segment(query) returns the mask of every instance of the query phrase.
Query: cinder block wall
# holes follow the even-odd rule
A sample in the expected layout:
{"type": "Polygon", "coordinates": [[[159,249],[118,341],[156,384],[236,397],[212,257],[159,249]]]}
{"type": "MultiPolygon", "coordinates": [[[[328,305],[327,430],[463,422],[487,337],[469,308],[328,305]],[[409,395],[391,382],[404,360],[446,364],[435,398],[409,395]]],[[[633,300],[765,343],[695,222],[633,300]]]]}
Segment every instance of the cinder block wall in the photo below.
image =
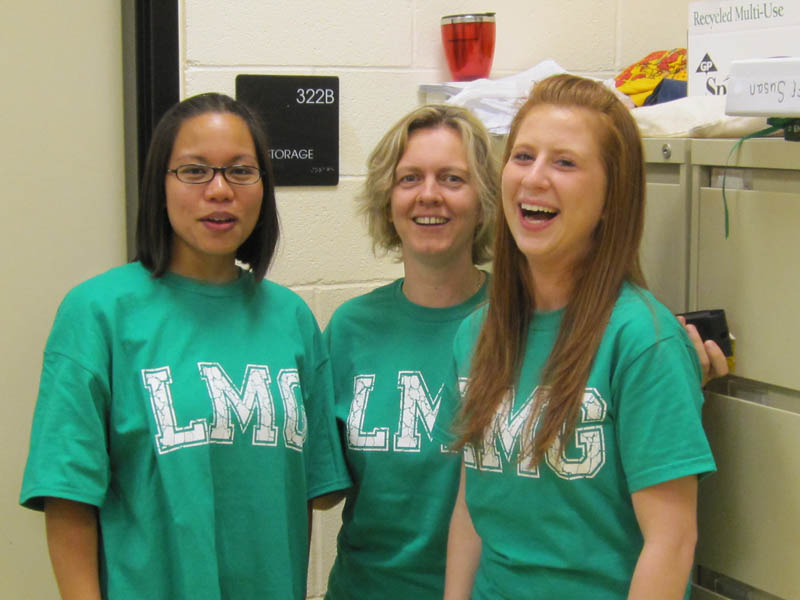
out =
{"type": "MultiPolygon", "coordinates": [[[[685,46],[689,0],[666,3],[661,0],[556,0],[483,2],[430,0],[294,0],[290,2],[271,0],[183,0],[181,41],[182,95],[187,96],[207,91],[235,94],[235,76],[241,74],[334,75],[340,77],[340,183],[334,187],[279,188],[277,192],[283,235],[276,261],[268,277],[298,291],[310,305],[323,328],[339,303],[402,275],[401,267],[389,257],[374,258],[362,220],[356,217],[354,198],[363,181],[366,156],[389,126],[420,102],[417,86],[450,79],[440,43],[439,18],[450,13],[496,11],[497,39],[492,78],[512,74],[550,57],[571,72],[600,77],[612,76],[653,50],[685,46]]],[[[335,537],[339,524],[339,511],[315,515],[308,597],[322,596],[335,551],[335,537]]]]}

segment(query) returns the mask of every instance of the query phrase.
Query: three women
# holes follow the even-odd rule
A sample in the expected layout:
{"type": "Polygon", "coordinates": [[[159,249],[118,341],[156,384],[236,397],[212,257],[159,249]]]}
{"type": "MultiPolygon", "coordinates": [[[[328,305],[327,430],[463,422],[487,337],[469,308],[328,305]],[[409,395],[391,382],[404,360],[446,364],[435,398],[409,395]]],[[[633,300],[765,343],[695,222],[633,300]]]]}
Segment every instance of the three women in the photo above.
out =
{"type": "MultiPolygon", "coordinates": [[[[81,589],[101,590],[109,597],[180,597],[191,592],[207,598],[302,597],[307,547],[306,499],[347,487],[326,408],[333,387],[342,437],[355,485],[348,493],[329,598],[442,597],[446,532],[459,478],[459,458],[435,439],[435,424],[455,411],[444,391],[450,373],[452,340],[460,321],[486,298],[488,276],[474,266],[486,260],[498,195],[487,134],[471,115],[457,107],[420,108],[385,135],[370,159],[365,208],[376,245],[401,251],[405,278],[340,307],[326,332],[335,377],[332,385],[327,357],[307,308],[289,292],[262,279],[278,235],[265,141],[246,108],[209,94],[179,104],[158,127],[148,163],[137,241],[140,262],[113,270],[78,287],[64,300],[48,345],[22,502],[46,510],[53,561],[64,599],[81,589]],[[235,259],[250,264],[252,275],[237,268],[235,259]]],[[[651,533],[653,488],[657,506],[676,507],[680,524],[691,521],[694,474],[714,467],[701,447],[691,467],[656,464],[654,476],[645,439],[665,441],[660,425],[673,409],[651,404],[628,414],[626,399],[668,382],[678,402],[681,427],[690,427],[694,447],[702,446],[697,427],[696,373],[680,330],[642,289],[636,254],[641,228],[642,175],[637,132],[614,110],[554,99],[534,103],[517,119],[503,181],[504,221],[500,224],[489,317],[496,306],[502,326],[484,325],[469,385],[469,359],[483,315],[469,321],[456,344],[466,395],[462,439],[470,468],[454,513],[447,594],[469,594],[482,542],[484,553],[474,594],[514,597],[517,583],[542,585],[540,544],[554,544],[553,553],[597,596],[619,597],[621,582],[638,572],[655,573],[652,560],[631,568],[632,549],[651,533]],[[575,530],[536,528],[536,515],[483,525],[495,502],[519,491],[524,507],[539,488],[481,486],[480,475],[499,470],[522,472],[522,485],[577,474],[582,482],[613,472],[602,488],[591,488],[574,508],[591,524],[596,498],[607,500],[609,518],[589,537],[601,550],[598,566],[576,567],[575,530]],[[644,379],[662,359],[674,373],[663,382],[644,379]],[[616,322],[616,302],[632,305],[633,325],[616,322]],[[499,558],[509,548],[519,557],[520,570],[506,569],[499,558]],[[608,350],[606,324],[626,335],[608,350]],[[549,173],[528,193],[530,176],[541,177],[543,160],[549,173]],[[517,405],[504,398],[509,386],[520,390],[517,405]],[[478,538],[465,511],[476,506],[478,538]],[[494,438],[505,417],[511,438],[494,438]],[[605,352],[603,376],[589,369],[605,352]],[[663,503],[662,484],[679,497],[663,503]],[[606,575],[606,557],[622,557],[606,575]],[[536,328],[551,313],[543,335],[536,328]],[[559,530],[572,542],[561,548],[559,530]]],[[[544,499],[567,493],[553,482],[544,499]]],[[[666,442],[655,449],[656,459],[673,447],[666,442]]],[[[563,512],[553,512],[553,524],[565,520],[563,512]]],[[[684,565],[674,571],[685,586],[684,565]]]]}

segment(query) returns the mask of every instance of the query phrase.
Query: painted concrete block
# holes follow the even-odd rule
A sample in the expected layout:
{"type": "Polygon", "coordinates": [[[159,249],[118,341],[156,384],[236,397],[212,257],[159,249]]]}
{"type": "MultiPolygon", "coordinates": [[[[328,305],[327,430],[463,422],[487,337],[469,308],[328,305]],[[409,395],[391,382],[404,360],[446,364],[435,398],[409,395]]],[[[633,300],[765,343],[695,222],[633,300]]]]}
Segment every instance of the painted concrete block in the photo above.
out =
{"type": "Polygon", "coordinates": [[[185,0],[186,58],[189,64],[220,65],[240,64],[257,65],[285,65],[289,64],[367,66],[410,66],[412,54],[412,29],[413,2],[409,0],[380,3],[359,1],[321,2],[313,0],[296,0],[290,4],[273,0],[260,2],[222,3],[215,0],[185,0]]]}
{"type": "Polygon", "coordinates": [[[617,71],[620,72],[633,63],[643,58],[653,51],[687,46],[687,28],[689,0],[679,0],[671,2],[662,2],[634,0],[621,0],[619,17],[618,30],[625,33],[619,37],[617,71]]]}
{"type": "Polygon", "coordinates": [[[399,265],[391,264],[386,270],[386,279],[375,280],[368,283],[351,284],[321,287],[315,288],[314,310],[319,326],[323,329],[327,326],[334,311],[346,301],[369,292],[377,287],[387,284],[398,277],[402,276],[402,269],[399,265]]]}
{"type": "Polygon", "coordinates": [[[285,285],[296,286],[324,283],[366,281],[386,278],[386,267],[392,265],[392,260],[376,258],[371,251],[371,244],[361,217],[356,214],[355,196],[360,183],[357,179],[340,181],[339,187],[301,188],[278,188],[277,197],[283,235],[274,265],[268,277],[285,285]]]}
{"type": "Polygon", "coordinates": [[[327,511],[315,511],[313,519],[311,551],[308,578],[308,595],[311,597],[324,595],[327,585],[328,576],[336,555],[336,540],[341,524],[341,512],[344,502],[327,511]]]}
{"type": "Polygon", "coordinates": [[[366,175],[366,158],[384,134],[394,123],[420,104],[418,89],[422,83],[435,83],[428,72],[420,71],[398,71],[373,70],[342,72],[340,76],[340,143],[341,169],[343,174],[366,175]]]}

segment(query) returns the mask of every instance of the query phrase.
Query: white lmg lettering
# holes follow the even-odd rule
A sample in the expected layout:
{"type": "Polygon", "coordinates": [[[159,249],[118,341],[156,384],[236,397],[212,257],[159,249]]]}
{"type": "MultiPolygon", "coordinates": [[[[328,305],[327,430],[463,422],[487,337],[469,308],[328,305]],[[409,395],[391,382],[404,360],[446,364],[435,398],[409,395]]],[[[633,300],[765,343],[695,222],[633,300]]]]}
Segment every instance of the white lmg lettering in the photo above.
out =
{"type": "MultiPolygon", "coordinates": [[[[206,419],[192,419],[188,426],[178,427],[171,390],[172,380],[169,366],[141,371],[144,386],[148,393],[152,411],[158,432],[156,439],[157,450],[161,454],[189,446],[212,443],[233,444],[235,434],[234,417],[243,433],[247,429],[255,414],[257,419],[253,428],[252,444],[262,446],[276,446],[278,441],[274,401],[270,388],[271,380],[269,369],[266,365],[247,365],[241,387],[237,387],[218,362],[197,363],[200,376],[206,386],[213,411],[213,417],[210,426],[206,419]]],[[[307,435],[307,422],[297,369],[284,369],[279,372],[277,382],[284,408],[284,443],[287,448],[302,451],[307,435]]]]}
{"type": "Polygon", "coordinates": [[[576,427],[573,437],[575,445],[579,450],[580,456],[576,458],[569,457],[566,449],[562,447],[562,439],[559,437],[546,453],[545,460],[554,473],[564,479],[585,479],[592,478],[598,473],[605,463],[606,456],[604,434],[602,423],[606,417],[607,409],[606,403],[597,390],[592,388],[585,391],[580,412],[580,426],[576,427]],[[596,423],[593,425],[585,425],[588,423],[596,423]]]}
{"type": "Polygon", "coordinates": [[[388,451],[388,427],[376,428],[368,432],[363,430],[366,410],[370,394],[374,388],[375,374],[371,375],[359,375],[354,377],[353,396],[347,420],[347,439],[348,447],[354,450],[375,451],[388,451]]]}
{"type": "MultiPolygon", "coordinates": [[[[398,371],[397,388],[400,393],[399,417],[397,430],[392,437],[392,450],[399,452],[421,452],[423,443],[423,431],[428,441],[433,442],[435,424],[441,407],[444,385],[440,386],[436,394],[432,395],[422,373],[415,371],[398,371]]],[[[376,427],[368,431],[364,426],[369,399],[374,389],[376,377],[373,373],[354,376],[353,396],[347,419],[347,443],[350,450],[371,451],[389,451],[389,427],[376,427]]],[[[440,448],[441,453],[452,453],[444,443],[440,448]]]]}
{"type": "MultiPolygon", "coordinates": [[[[545,452],[544,461],[557,476],[568,480],[593,478],[602,469],[606,459],[604,432],[602,424],[607,414],[607,404],[596,389],[590,388],[585,391],[581,405],[579,423],[573,434],[574,449],[564,447],[562,436],[545,452]]],[[[504,463],[512,462],[517,446],[521,451],[520,437],[530,416],[537,389],[537,387],[516,411],[511,410],[514,405],[514,389],[510,390],[503,399],[477,453],[477,468],[482,471],[502,472],[504,463]]],[[[517,476],[539,478],[539,466],[531,467],[524,461],[516,461],[517,476]]],[[[465,466],[476,468],[475,452],[465,452],[465,466]]],[[[538,423],[534,422],[531,431],[536,431],[538,423]]]]}
{"type": "Polygon", "coordinates": [[[204,380],[213,404],[213,419],[210,436],[211,442],[215,443],[230,444],[234,439],[234,429],[231,416],[235,414],[242,431],[246,430],[251,418],[258,407],[258,421],[253,432],[253,445],[275,446],[277,442],[277,428],[275,424],[274,405],[269,386],[271,380],[268,367],[259,365],[247,365],[242,391],[236,388],[227,374],[218,363],[198,363],[201,378],[204,380]]]}
{"type": "Polygon", "coordinates": [[[441,404],[442,393],[444,385],[440,386],[436,396],[432,398],[421,371],[402,371],[398,373],[397,386],[401,393],[401,408],[398,429],[393,438],[395,451],[420,452],[422,438],[417,424],[421,422],[428,439],[432,441],[435,423],[441,404]]]}
{"type": "Polygon", "coordinates": [[[278,375],[278,384],[285,412],[284,437],[287,448],[302,451],[307,435],[306,416],[303,404],[297,401],[296,392],[300,391],[300,381],[297,369],[282,369],[278,375]]]}
{"type": "MultiPolygon", "coordinates": [[[[464,446],[463,453],[463,458],[465,466],[471,468],[476,468],[477,465],[476,454],[475,450],[472,445],[468,444],[464,446]]],[[[469,381],[467,377],[458,377],[458,388],[462,407],[466,397],[467,389],[469,381]]],[[[442,445],[442,452],[450,451],[446,446],[442,445]]]]}
{"type": "Polygon", "coordinates": [[[155,369],[145,369],[141,371],[143,382],[149,394],[152,412],[155,420],[158,433],[155,437],[157,450],[161,454],[189,446],[204,444],[208,442],[207,424],[205,419],[192,419],[187,427],[177,427],[170,386],[172,382],[171,374],[169,366],[155,369]]]}
{"type": "MultiPolygon", "coordinates": [[[[498,441],[505,461],[510,461],[531,413],[533,402],[538,388],[536,388],[517,411],[512,410],[515,399],[515,393],[513,389],[509,390],[501,402],[491,426],[488,428],[478,455],[478,468],[483,471],[503,472],[502,459],[498,450],[498,441]]],[[[535,478],[539,477],[538,466],[531,466],[522,461],[517,461],[517,472],[519,476],[535,478]]],[[[525,445],[519,443],[520,449],[525,445]]]]}

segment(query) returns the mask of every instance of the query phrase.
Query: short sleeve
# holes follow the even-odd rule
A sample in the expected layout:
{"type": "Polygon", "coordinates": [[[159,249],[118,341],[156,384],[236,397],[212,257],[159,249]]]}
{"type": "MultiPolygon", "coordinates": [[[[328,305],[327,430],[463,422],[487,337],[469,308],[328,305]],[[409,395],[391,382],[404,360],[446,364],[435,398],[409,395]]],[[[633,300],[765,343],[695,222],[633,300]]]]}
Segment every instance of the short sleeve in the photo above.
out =
{"type": "Polygon", "coordinates": [[[678,332],[661,339],[647,348],[619,373],[615,374],[614,394],[617,399],[617,431],[621,458],[630,492],[689,475],[715,471],[715,464],[702,426],[701,409],[704,400],[700,386],[700,368],[690,344],[678,332]]]}
{"type": "Polygon", "coordinates": [[[353,485],[345,464],[335,419],[333,378],[330,361],[318,328],[310,315],[311,322],[308,326],[311,332],[309,364],[313,367],[307,374],[311,381],[302,383],[303,387],[308,386],[309,392],[305,399],[309,429],[308,441],[309,451],[306,458],[308,495],[309,499],[331,492],[348,488],[353,485]]]}
{"type": "Polygon", "coordinates": [[[452,358],[444,380],[445,386],[438,418],[435,426],[434,435],[437,442],[444,446],[450,446],[457,442],[460,436],[457,430],[458,425],[457,420],[463,404],[470,368],[471,359],[480,329],[484,315],[484,311],[480,309],[463,320],[457,331],[452,344],[452,358]]]}
{"type": "MultiPolygon", "coordinates": [[[[335,311],[322,335],[323,347],[329,358],[332,380],[332,388],[334,408],[334,416],[344,420],[349,409],[352,396],[352,384],[348,375],[352,368],[352,350],[353,346],[352,335],[347,327],[349,306],[343,305],[335,311]]],[[[340,432],[340,445],[344,448],[343,432],[340,432]]]]}
{"type": "MultiPolygon", "coordinates": [[[[34,415],[30,449],[20,499],[21,505],[42,511],[44,497],[57,497],[98,506],[102,504],[110,479],[110,466],[106,435],[107,409],[110,397],[109,378],[107,374],[99,374],[59,351],[49,350],[45,354],[37,403],[34,415]]],[[[58,340],[53,340],[51,335],[51,345],[57,345],[58,340]]]]}

